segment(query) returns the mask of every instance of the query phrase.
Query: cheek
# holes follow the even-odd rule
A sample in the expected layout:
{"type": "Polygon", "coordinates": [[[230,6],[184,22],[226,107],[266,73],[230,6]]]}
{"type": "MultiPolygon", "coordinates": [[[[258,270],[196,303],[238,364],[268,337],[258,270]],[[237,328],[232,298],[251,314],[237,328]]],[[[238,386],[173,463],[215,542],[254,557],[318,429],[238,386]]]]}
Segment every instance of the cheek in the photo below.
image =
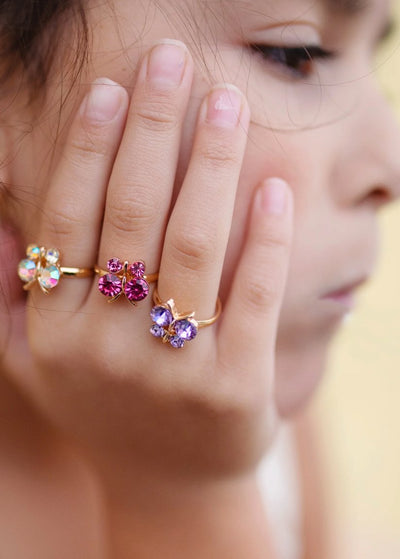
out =
{"type": "Polygon", "coordinates": [[[235,210],[224,270],[223,285],[224,290],[228,289],[240,256],[246,238],[249,222],[250,209],[257,189],[265,179],[272,177],[280,177],[287,181],[293,192],[295,200],[295,229],[304,228],[302,224],[310,206],[310,196],[312,196],[312,190],[309,186],[309,177],[312,167],[308,150],[304,150],[301,134],[294,139],[283,135],[279,135],[272,131],[253,123],[250,128],[248,142],[242,168],[238,189],[235,210]]]}
{"type": "Polygon", "coordinates": [[[295,204],[294,233],[287,283],[279,321],[276,358],[276,401],[281,415],[286,416],[294,413],[305,404],[315,390],[325,367],[329,346],[340,322],[325,313],[318,300],[327,275],[328,265],[326,257],[326,247],[329,240],[325,235],[315,234],[321,231],[328,217],[330,155],[321,150],[321,135],[299,133],[290,137],[279,135],[254,124],[250,130],[247,149],[242,169],[228,250],[223,273],[222,296],[226,296],[246,239],[249,212],[255,191],[264,179],[275,176],[285,179],[292,188],[295,204]]]}

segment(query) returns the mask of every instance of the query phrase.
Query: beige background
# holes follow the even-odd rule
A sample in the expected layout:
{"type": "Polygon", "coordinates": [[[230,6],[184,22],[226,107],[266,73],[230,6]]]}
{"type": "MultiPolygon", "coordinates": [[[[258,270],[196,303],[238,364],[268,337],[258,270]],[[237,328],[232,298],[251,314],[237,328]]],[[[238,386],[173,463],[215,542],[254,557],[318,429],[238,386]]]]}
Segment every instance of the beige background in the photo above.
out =
{"type": "MultiPolygon", "coordinates": [[[[400,558],[400,202],[382,211],[381,218],[382,252],[377,272],[371,283],[360,290],[358,306],[335,340],[327,373],[313,406],[322,430],[324,453],[329,463],[330,491],[339,524],[351,537],[356,546],[355,556],[359,559],[370,557],[378,559],[400,558]]],[[[376,64],[377,71],[400,119],[400,33],[397,32],[381,52],[376,64]]],[[[400,22],[400,0],[395,1],[395,12],[400,22]]]]}

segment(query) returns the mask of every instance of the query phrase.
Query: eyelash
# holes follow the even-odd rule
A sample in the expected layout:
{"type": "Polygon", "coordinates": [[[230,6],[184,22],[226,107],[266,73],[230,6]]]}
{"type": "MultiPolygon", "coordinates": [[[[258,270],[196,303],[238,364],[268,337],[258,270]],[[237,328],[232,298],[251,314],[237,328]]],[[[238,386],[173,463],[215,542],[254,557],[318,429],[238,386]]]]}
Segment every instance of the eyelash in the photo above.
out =
{"type": "Polygon", "coordinates": [[[261,44],[254,44],[249,46],[253,52],[260,54],[265,61],[271,64],[278,65],[282,68],[284,72],[289,73],[292,78],[303,79],[308,77],[313,73],[316,60],[332,60],[337,54],[332,51],[328,51],[317,46],[283,47],[261,44]]]}

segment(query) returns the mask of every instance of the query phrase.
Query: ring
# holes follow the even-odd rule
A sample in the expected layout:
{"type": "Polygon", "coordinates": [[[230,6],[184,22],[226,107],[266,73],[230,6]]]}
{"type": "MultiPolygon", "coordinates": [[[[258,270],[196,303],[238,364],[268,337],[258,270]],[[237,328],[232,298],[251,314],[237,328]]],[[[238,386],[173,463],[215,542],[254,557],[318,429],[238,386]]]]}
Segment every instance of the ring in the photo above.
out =
{"type": "Polygon", "coordinates": [[[99,274],[98,288],[101,293],[108,298],[109,303],[116,301],[123,292],[129,302],[135,306],[138,302],[143,300],[148,296],[149,290],[149,284],[158,280],[158,273],[150,274],[145,274],[145,264],[142,260],[134,262],[130,265],[128,261],[123,262],[117,258],[111,258],[107,264],[107,270],[104,270],[97,266],[94,269],[95,273],[99,274]]]}
{"type": "Polygon", "coordinates": [[[64,267],[60,265],[60,253],[58,249],[53,248],[47,249],[34,244],[27,246],[26,254],[27,258],[21,260],[18,266],[18,276],[24,282],[23,289],[28,291],[34,284],[37,281],[42,291],[47,294],[58,285],[62,276],[82,278],[93,276],[93,269],[86,268],[64,267]]]}
{"type": "Polygon", "coordinates": [[[151,334],[157,338],[161,338],[163,343],[168,343],[175,348],[182,348],[186,342],[194,339],[197,335],[200,328],[214,324],[220,316],[222,307],[220,299],[218,297],[214,316],[206,320],[197,320],[194,318],[195,312],[180,314],[173,299],[169,299],[167,302],[163,303],[158,294],[157,288],[155,288],[153,294],[153,301],[155,305],[152,309],[150,314],[153,324],[150,330],[151,334]]]}

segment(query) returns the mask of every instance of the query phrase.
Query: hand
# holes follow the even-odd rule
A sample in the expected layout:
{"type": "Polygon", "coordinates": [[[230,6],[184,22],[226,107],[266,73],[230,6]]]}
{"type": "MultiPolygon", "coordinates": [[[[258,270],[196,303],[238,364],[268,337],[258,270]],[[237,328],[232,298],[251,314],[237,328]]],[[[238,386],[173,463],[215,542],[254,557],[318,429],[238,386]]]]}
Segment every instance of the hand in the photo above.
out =
{"type": "Polygon", "coordinates": [[[276,420],[273,390],[276,334],[288,267],[291,241],[293,205],[291,189],[285,188],[286,208],[280,216],[274,190],[285,186],[276,178],[256,188],[241,258],[230,284],[220,291],[220,282],[246,143],[250,114],[247,102],[234,88],[213,90],[200,109],[191,156],[185,176],[175,201],[174,186],[179,157],[181,134],[192,86],[193,62],[189,53],[168,45],[168,52],[177,51],[179,60],[169,69],[158,48],[141,64],[130,104],[126,90],[113,82],[95,83],[74,119],[63,152],[46,195],[37,239],[25,240],[61,249],[63,266],[90,267],[97,263],[104,268],[108,259],[115,256],[125,261],[145,260],[148,274],[159,270],[158,291],[162,300],[173,298],[179,311],[194,310],[199,320],[213,316],[219,291],[224,309],[218,323],[200,330],[197,338],[178,351],[149,335],[151,295],[134,309],[123,299],[108,305],[98,290],[97,279],[63,279],[48,297],[34,287],[27,301],[27,337],[14,329],[13,358],[4,360],[20,384],[26,384],[49,418],[88,449],[102,463],[119,464],[164,476],[214,476],[252,469],[269,444],[276,420]],[[238,102],[236,108],[228,110],[229,100],[238,102]]]}

